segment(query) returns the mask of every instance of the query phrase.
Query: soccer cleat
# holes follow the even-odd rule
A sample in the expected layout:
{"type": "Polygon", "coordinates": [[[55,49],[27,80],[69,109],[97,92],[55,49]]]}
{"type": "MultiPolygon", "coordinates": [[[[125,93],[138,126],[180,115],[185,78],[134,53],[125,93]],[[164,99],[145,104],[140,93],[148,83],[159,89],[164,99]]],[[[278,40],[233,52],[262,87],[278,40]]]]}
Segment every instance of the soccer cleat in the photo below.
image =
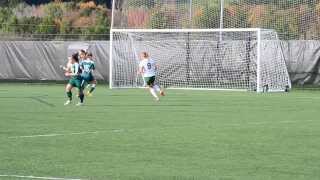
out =
{"type": "Polygon", "coordinates": [[[88,91],[86,94],[88,97],[91,97],[92,95],[93,94],[88,91]]]}
{"type": "Polygon", "coordinates": [[[157,97],[156,99],[155,97],[155,101],[159,102],[157,101],[161,100],[157,97]]]}
{"type": "Polygon", "coordinates": [[[160,95],[162,96],[166,96],[165,95],[164,91],[160,91],[160,95]]]}
{"type": "Polygon", "coordinates": [[[78,106],[83,106],[84,103],[79,102],[75,105],[78,106]]]}
{"type": "Polygon", "coordinates": [[[70,104],[71,102],[72,101],[68,100],[64,103],[65,106],[70,104]]]}

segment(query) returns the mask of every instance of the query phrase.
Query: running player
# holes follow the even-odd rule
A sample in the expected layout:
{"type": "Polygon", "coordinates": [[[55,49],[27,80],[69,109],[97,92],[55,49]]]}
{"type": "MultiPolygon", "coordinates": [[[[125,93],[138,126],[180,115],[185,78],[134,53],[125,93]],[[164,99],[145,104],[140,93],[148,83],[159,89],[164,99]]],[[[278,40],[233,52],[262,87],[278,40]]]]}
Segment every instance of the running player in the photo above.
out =
{"type": "Polygon", "coordinates": [[[85,82],[86,84],[87,82],[88,86],[91,86],[90,90],[87,93],[88,96],[92,96],[92,92],[95,90],[97,82],[94,77],[93,74],[94,69],[95,71],[95,64],[93,60],[92,61],[93,56],[92,53],[87,53],[86,56],[87,58],[80,63],[80,68],[82,69],[82,73],[81,75],[83,79],[83,87],[85,82]]]}
{"type": "Polygon", "coordinates": [[[142,52],[140,56],[141,60],[139,64],[139,68],[138,72],[142,75],[147,86],[150,92],[157,102],[158,100],[159,102],[159,97],[158,97],[156,92],[160,92],[160,96],[164,96],[164,91],[159,87],[160,86],[155,84],[156,74],[157,66],[154,60],[152,60],[149,56],[147,52],[142,52]]]}
{"type": "Polygon", "coordinates": [[[73,54],[69,60],[71,62],[68,62],[68,67],[63,67],[63,68],[65,71],[65,75],[68,77],[70,77],[70,79],[66,87],[66,92],[68,99],[65,103],[64,105],[68,105],[71,103],[72,99],[72,91],[73,87],[79,88],[78,89],[80,102],[75,105],[79,106],[83,105],[84,97],[83,91],[83,87],[81,86],[82,80],[81,74],[80,76],[81,71],[79,63],[78,53],[75,54],[73,54]]]}

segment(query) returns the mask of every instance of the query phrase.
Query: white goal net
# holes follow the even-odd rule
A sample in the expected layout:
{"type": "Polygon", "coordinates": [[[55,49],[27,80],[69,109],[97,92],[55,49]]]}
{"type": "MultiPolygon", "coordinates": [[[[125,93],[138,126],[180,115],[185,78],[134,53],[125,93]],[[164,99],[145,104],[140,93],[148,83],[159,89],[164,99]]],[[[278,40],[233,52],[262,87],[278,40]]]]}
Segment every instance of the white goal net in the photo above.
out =
{"type": "Polygon", "coordinates": [[[137,71],[139,60],[139,53],[146,51],[150,54],[151,58],[155,60],[159,66],[156,82],[166,88],[208,89],[245,90],[255,90],[259,92],[266,91],[284,91],[290,88],[291,86],[280,43],[277,37],[276,32],[272,30],[252,29],[143,29],[111,29],[111,35],[110,58],[110,87],[115,88],[123,88],[142,87],[144,83],[141,76],[137,75],[137,71]]]}

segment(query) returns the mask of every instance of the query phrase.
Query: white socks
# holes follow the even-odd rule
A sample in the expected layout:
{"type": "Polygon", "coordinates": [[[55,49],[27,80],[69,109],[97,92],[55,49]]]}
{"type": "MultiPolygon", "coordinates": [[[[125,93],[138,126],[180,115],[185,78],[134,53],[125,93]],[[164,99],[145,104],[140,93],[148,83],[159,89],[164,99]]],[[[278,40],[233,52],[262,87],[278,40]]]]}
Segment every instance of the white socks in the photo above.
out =
{"type": "Polygon", "coordinates": [[[149,89],[151,94],[158,100],[159,99],[154,88],[151,88],[149,89]]]}
{"type": "Polygon", "coordinates": [[[160,92],[161,90],[159,86],[158,85],[154,85],[153,88],[155,91],[160,92]]]}

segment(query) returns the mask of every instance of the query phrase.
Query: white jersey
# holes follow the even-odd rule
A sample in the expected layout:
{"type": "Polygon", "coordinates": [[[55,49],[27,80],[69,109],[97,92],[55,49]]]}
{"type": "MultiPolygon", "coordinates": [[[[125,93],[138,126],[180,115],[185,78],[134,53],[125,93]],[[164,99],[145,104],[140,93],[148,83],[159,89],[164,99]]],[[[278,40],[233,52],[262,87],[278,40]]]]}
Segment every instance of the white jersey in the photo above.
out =
{"type": "Polygon", "coordinates": [[[142,68],[143,70],[143,77],[151,77],[156,75],[156,64],[154,60],[150,59],[145,59],[141,60],[139,64],[139,68],[142,68]]]}

